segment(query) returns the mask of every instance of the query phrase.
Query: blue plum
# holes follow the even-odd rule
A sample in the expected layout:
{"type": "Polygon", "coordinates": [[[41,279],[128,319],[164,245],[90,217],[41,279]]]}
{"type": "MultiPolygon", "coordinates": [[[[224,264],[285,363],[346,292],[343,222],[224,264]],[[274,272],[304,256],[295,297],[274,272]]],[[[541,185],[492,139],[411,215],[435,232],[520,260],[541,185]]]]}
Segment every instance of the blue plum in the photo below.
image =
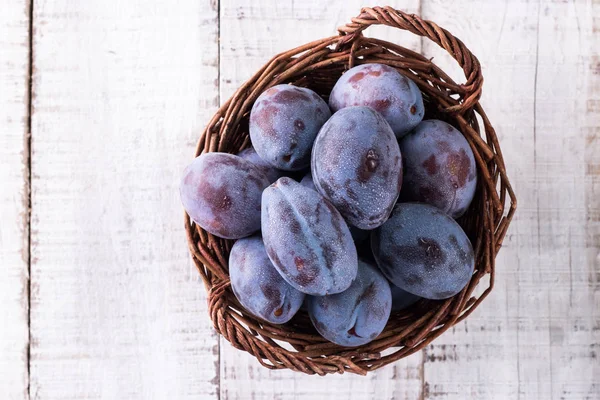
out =
{"type": "Polygon", "coordinates": [[[404,183],[400,197],[402,201],[411,201],[427,203],[436,206],[454,218],[458,218],[466,212],[474,196],[477,182],[477,171],[473,153],[467,141],[461,133],[448,123],[437,120],[426,120],[419,124],[415,130],[402,138],[400,142],[400,146],[404,160],[404,183]]]}
{"type": "Polygon", "coordinates": [[[360,260],[357,277],[349,288],[341,293],[319,297],[309,296],[307,302],[309,315],[316,329],[325,339],[342,346],[353,347],[363,345],[375,339],[383,330],[390,316],[392,300],[389,283],[375,267],[360,260]]]}
{"type": "Polygon", "coordinates": [[[379,112],[387,121],[398,138],[403,136],[419,124],[424,115],[424,105],[421,92],[416,84],[410,79],[402,75],[392,67],[385,65],[372,63],[356,66],[342,75],[333,88],[329,100],[329,105],[334,112],[349,106],[368,106],[379,112]]]}
{"type": "Polygon", "coordinates": [[[268,256],[284,279],[301,292],[313,295],[323,295],[340,292],[348,288],[355,277],[358,263],[356,250],[349,230],[342,217],[332,204],[315,191],[305,187],[288,177],[283,177],[263,191],[262,199],[262,234],[268,256]]]}
{"type": "Polygon", "coordinates": [[[282,176],[284,175],[284,171],[278,169],[273,166],[258,156],[258,155],[253,147],[250,147],[243,150],[236,155],[247,160],[251,162],[256,166],[263,171],[263,172],[268,178],[271,183],[274,182],[282,176]]]}
{"type": "Polygon", "coordinates": [[[290,320],[300,308],[306,296],[288,284],[279,274],[268,257],[262,239],[259,235],[237,240],[231,250],[229,260],[229,274],[233,291],[238,300],[249,312],[258,317],[274,324],[281,324],[290,320]]]}
{"type": "Polygon", "coordinates": [[[390,283],[391,294],[392,298],[392,311],[399,311],[408,307],[414,304],[422,298],[406,291],[390,283]]]}
{"type": "Polygon", "coordinates": [[[250,116],[249,129],[252,144],[260,157],[277,168],[288,171],[295,171],[303,169],[309,165],[312,146],[315,138],[320,128],[327,120],[331,114],[326,102],[317,94],[310,89],[283,84],[271,87],[259,96],[252,108],[250,116]]]}
{"type": "Polygon", "coordinates": [[[437,208],[429,205],[416,203],[398,203],[389,220],[371,234],[371,245],[374,257],[383,274],[395,285],[412,294],[429,299],[444,299],[456,295],[469,283],[474,270],[474,255],[472,245],[461,227],[450,217],[437,208]]]}
{"type": "Polygon", "coordinates": [[[206,231],[221,238],[234,239],[248,236],[260,229],[260,207],[262,191],[269,185],[269,181],[262,171],[252,163],[237,156],[225,153],[206,153],[196,158],[184,171],[180,186],[180,196],[183,205],[190,218],[206,231]]]}
{"type": "Polygon", "coordinates": [[[396,139],[390,127],[380,114],[368,107],[357,106],[345,108],[335,113],[319,132],[313,148],[311,167],[313,180],[318,191],[331,201],[350,224],[358,228],[368,230],[378,227],[387,219],[399,195],[402,183],[402,156],[396,139]]]}

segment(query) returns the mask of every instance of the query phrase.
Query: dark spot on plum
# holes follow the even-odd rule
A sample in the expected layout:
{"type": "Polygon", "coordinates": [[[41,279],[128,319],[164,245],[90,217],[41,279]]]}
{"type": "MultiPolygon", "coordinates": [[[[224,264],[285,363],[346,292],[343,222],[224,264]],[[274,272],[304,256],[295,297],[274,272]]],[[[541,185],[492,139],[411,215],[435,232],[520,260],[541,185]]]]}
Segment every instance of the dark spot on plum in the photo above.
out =
{"type": "Polygon", "coordinates": [[[314,281],[317,277],[320,271],[313,265],[305,265],[305,268],[302,269],[302,272],[297,275],[294,279],[299,285],[304,286],[308,285],[314,281]]]}
{"type": "Polygon", "coordinates": [[[423,237],[418,237],[416,246],[406,245],[397,246],[397,254],[401,257],[412,264],[423,264],[426,270],[430,271],[443,265],[446,261],[446,256],[438,243],[435,239],[423,237]]]}
{"type": "Polygon", "coordinates": [[[274,302],[278,303],[280,301],[281,295],[281,291],[277,288],[271,285],[261,285],[260,287],[261,291],[264,295],[270,302],[274,302]]]}
{"type": "Polygon", "coordinates": [[[270,136],[276,136],[276,132],[274,126],[274,122],[275,118],[279,111],[277,107],[270,105],[265,102],[262,108],[253,113],[252,114],[252,119],[258,126],[265,135],[270,136]]]}
{"type": "Polygon", "coordinates": [[[443,197],[439,190],[436,188],[431,187],[427,186],[422,186],[420,187],[419,188],[419,195],[422,200],[427,203],[434,204],[436,204],[443,199],[443,197]]]}
{"type": "Polygon", "coordinates": [[[416,274],[411,274],[405,278],[404,277],[404,281],[407,285],[412,286],[419,286],[423,284],[423,282],[424,282],[422,277],[416,274]]]}
{"type": "Polygon", "coordinates": [[[278,317],[282,315],[283,314],[283,310],[282,307],[280,307],[275,310],[273,314],[278,317]]]}
{"type": "Polygon", "coordinates": [[[355,308],[363,301],[366,299],[374,298],[376,294],[375,291],[375,284],[373,281],[357,298],[355,305],[355,308]]]}
{"type": "Polygon", "coordinates": [[[452,126],[450,125],[448,125],[446,126],[447,130],[448,133],[452,133],[454,130],[452,126]]]}
{"type": "Polygon", "coordinates": [[[457,183],[459,187],[463,187],[465,185],[468,176],[470,172],[470,160],[465,150],[461,148],[458,153],[452,153],[448,155],[447,162],[447,167],[450,174],[456,177],[458,181],[457,183]]]}
{"type": "Polygon", "coordinates": [[[216,188],[210,185],[203,181],[198,189],[202,191],[203,195],[214,214],[225,211],[229,210],[233,204],[231,198],[228,194],[226,188],[222,187],[218,187],[216,188]]]}
{"type": "Polygon", "coordinates": [[[356,202],[358,202],[359,199],[357,194],[356,193],[350,186],[347,182],[344,186],[347,194],[350,199],[356,202]]]}
{"type": "Polygon", "coordinates": [[[361,338],[361,336],[359,336],[356,332],[355,328],[357,327],[353,326],[352,328],[348,330],[348,333],[349,335],[361,338]]]}
{"type": "Polygon", "coordinates": [[[436,162],[436,158],[434,154],[432,154],[423,162],[422,166],[425,168],[426,172],[430,175],[434,175],[436,174],[438,170],[438,166],[436,162]]]}
{"type": "Polygon", "coordinates": [[[324,111],[319,107],[317,107],[315,111],[317,116],[322,117],[324,115],[324,111]]]}
{"type": "Polygon", "coordinates": [[[355,74],[347,81],[350,83],[356,83],[363,79],[364,78],[366,74],[363,72],[359,72],[355,74]]]}
{"type": "Polygon", "coordinates": [[[318,321],[314,321],[315,325],[316,328],[321,332],[327,332],[327,328],[325,324],[323,323],[318,321]]]}
{"type": "Polygon", "coordinates": [[[304,268],[305,264],[305,260],[302,258],[298,256],[297,255],[294,259],[294,262],[296,267],[298,271],[300,271],[304,268]]]}
{"type": "Polygon", "coordinates": [[[273,97],[273,101],[280,104],[291,104],[297,101],[310,101],[310,97],[301,90],[297,88],[292,87],[289,89],[280,91],[273,97]]]}
{"type": "Polygon", "coordinates": [[[456,236],[451,234],[448,240],[451,246],[453,247],[457,254],[460,261],[464,264],[470,264],[473,258],[473,254],[469,252],[469,253],[466,252],[463,247],[459,244],[456,236]]]}
{"type": "Polygon", "coordinates": [[[300,223],[295,219],[291,219],[290,224],[290,230],[293,234],[297,234],[296,235],[300,233],[301,229],[300,223]]]}
{"type": "Polygon", "coordinates": [[[282,160],[287,163],[288,162],[291,160],[292,155],[291,154],[287,154],[282,157],[282,160]]]}
{"type": "Polygon", "coordinates": [[[366,183],[376,171],[380,163],[379,154],[373,149],[369,149],[363,158],[363,161],[357,170],[358,180],[362,183],[366,183]]]}
{"type": "Polygon", "coordinates": [[[378,99],[373,102],[373,108],[380,113],[383,112],[389,108],[392,102],[388,99],[378,99]]]}
{"type": "Polygon", "coordinates": [[[415,105],[412,105],[409,110],[412,115],[416,114],[417,109],[415,105]]]}
{"type": "Polygon", "coordinates": [[[381,75],[381,71],[377,69],[370,68],[368,74],[369,75],[375,77],[379,77],[381,75]]]}
{"type": "Polygon", "coordinates": [[[270,259],[273,263],[279,266],[282,266],[282,263],[280,259],[273,249],[269,247],[268,249],[267,247],[267,252],[270,259]]]}
{"type": "Polygon", "coordinates": [[[305,125],[304,122],[299,119],[297,119],[294,121],[294,125],[298,130],[303,131],[305,129],[305,125]]]}

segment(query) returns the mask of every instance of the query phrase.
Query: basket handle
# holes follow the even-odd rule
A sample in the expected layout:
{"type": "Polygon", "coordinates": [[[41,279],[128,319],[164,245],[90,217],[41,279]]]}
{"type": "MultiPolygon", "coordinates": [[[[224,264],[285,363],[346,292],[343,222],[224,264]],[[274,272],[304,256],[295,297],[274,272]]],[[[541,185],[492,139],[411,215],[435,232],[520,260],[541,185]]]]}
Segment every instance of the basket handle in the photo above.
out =
{"type": "Polygon", "coordinates": [[[408,14],[400,10],[395,9],[389,6],[383,7],[365,7],[357,17],[352,18],[351,22],[337,29],[341,37],[340,44],[351,42],[360,35],[362,31],[371,25],[384,25],[408,31],[417,35],[428,38],[447,51],[458,63],[463,70],[467,81],[460,86],[464,88],[465,92],[462,103],[447,109],[447,111],[461,113],[475,106],[481,95],[483,78],[479,61],[463,43],[449,32],[431,21],[424,20],[414,14],[408,14]]]}

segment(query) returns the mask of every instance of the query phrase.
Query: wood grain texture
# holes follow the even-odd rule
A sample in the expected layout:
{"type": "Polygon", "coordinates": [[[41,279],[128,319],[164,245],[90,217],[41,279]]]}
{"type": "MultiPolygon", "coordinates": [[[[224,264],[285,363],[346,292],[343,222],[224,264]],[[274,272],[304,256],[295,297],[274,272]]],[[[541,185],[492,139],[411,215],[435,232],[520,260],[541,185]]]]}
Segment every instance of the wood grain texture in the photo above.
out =
{"type": "Polygon", "coordinates": [[[0,398],[9,400],[28,399],[28,344],[29,340],[28,327],[28,269],[29,247],[28,241],[29,173],[28,127],[29,81],[29,6],[26,1],[8,0],[0,0],[0,194],[0,374],[0,398]]]}
{"type": "MultiPolygon", "coordinates": [[[[590,165],[598,165],[598,132],[589,131],[598,125],[598,110],[590,111],[589,104],[599,97],[598,73],[594,69],[599,45],[593,39],[596,22],[591,16],[598,13],[598,6],[589,1],[564,2],[560,1],[447,2],[428,0],[423,8],[423,16],[448,29],[463,40],[482,62],[485,80],[482,102],[499,134],[508,171],[519,200],[519,209],[497,260],[497,284],[492,294],[472,316],[442,336],[426,349],[424,369],[425,398],[450,399],[478,398],[483,399],[600,399],[600,378],[598,358],[599,330],[598,251],[598,222],[589,216],[598,215],[600,206],[597,195],[598,175],[590,174],[590,165]]],[[[425,44],[424,52],[456,77],[459,73],[452,60],[436,51],[433,45],[425,44]]]]}
{"type": "Polygon", "coordinates": [[[209,1],[100,1],[36,0],[35,5],[33,99],[31,317],[31,397],[38,399],[218,399],[218,341],[207,316],[205,299],[198,273],[193,269],[187,250],[178,191],[179,176],[193,153],[199,130],[217,107],[218,49],[217,6],[209,1]]]}
{"type": "MultiPolygon", "coordinates": [[[[369,2],[339,0],[324,2],[314,0],[302,2],[296,1],[257,1],[241,2],[233,0],[222,0],[220,4],[221,18],[220,38],[221,42],[221,90],[221,98],[224,102],[235,90],[271,57],[280,52],[320,38],[337,34],[336,28],[345,23],[360,12],[362,6],[370,5],[369,2]]],[[[290,371],[270,371],[264,368],[251,356],[235,349],[225,340],[221,339],[221,399],[305,399],[322,398],[325,393],[335,394],[335,398],[348,399],[380,398],[385,399],[416,399],[422,397],[422,353],[418,353],[389,367],[363,378],[348,374],[328,377],[308,376],[290,371]]],[[[366,31],[366,35],[394,41],[414,50],[420,50],[420,39],[408,33],[385,27],[374,27],[366,31]]],[[[402,8],[410,12],[418,12],[419,0],[405,1],[402,8]]]]}

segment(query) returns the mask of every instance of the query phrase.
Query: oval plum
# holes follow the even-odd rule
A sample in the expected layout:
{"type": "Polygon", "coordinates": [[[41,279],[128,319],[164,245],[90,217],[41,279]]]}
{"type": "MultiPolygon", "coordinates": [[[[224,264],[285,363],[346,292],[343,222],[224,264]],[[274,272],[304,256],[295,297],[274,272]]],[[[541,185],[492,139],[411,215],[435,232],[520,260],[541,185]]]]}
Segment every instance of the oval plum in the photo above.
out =
{"type": "Polygon", "coordinates": [[[206,153],[196,158],[184,171],[180,186],[180,196],[183,205],[190,218],[206,231],[221,238],[234,239],[248,236],[260,229],[260,205],[262,192],[269,184],[268,178],[252,163],[237,156],[225,153],[206,153]]]}
{"type": "Polygon", "coordinates": [[[474,255],[472,245],[461,227],[450,217],[435,207],[429,205],[414,203],[398,203],[388,221],[371,234],[371,245],[376,262],[385,276],[395,285],[415,295],[430,299],[444,299],[456,295],[469,283],[474,270],[474,255]]]}
{"type": "Polygon", "coordinates": [[[236,155],[251,162],[260,169],[267,177],[271,183],[274,182],[282,176],[284,175],[284,171],[278,169],[273,166],[269,163],[264,160],[258,155],[253,147],[250,147],[243,150],[236,155]]]}
{"type": "Polygon", "coordinates": [[[398,197],[402,183],[402,157],[397,141],[387,122],[375,111],[368,107],[349,107],[336,112],[322,128],[314,144],[311,164],[313,181],[318,191],[332,202],[348,222],[357,228],[369,230],[380,226],[388,217],[398,197]]]}
{"type": "Polygon", "coordinates": [[[263,191],[262,202],[262,234],[268,256],[284,279],[301,292],[313,295],[322,295],[341,292],[349,287],[356,274],[358,262],[356,250],[349,230],[342,217],[332,204],[315,191],[307,188],[287,177],[283,177],[263,191]]]}
{"type": "Polygon", "coordinates": [[[273,265],[267,255],[262,239],[259,235],[241,239],[236,241],[231,250],[229,260],[229,273],[233,292],[242,305],[255,316],[275,324],[281,324],[290,320],[296,313],[303,303],[305,295],[291,286],[282,278],[273,265]]]}
{"type": "Polygon", "coordinates": [[[421,92],[413,81],[397,72],[394,68],[386,65],[371,63],[354,67],[342,75],[336,83],[329,98],[329,105],[334,112],[349,106],[368,106],[379,112],[387,121],[398,138],[412,130],[422,119],[424,115],[424,106],[421,92]]]}
{"type": "Polygon", "coordinates": [[[325,339],[342,346],[353,347],[363,345],[375,339],[383,330],[390,316],[391,306],[392,301],[389,283],[375,267],[360,260],[357,277],[349,288],[341,293],[319,297],[307,296],[307,303],[309,315],[316,329],[325,339]]]}
{"type": "Polygon", "coordinates": [[[301,170],[310,164],[310,155],[314,140],[320,128],[327,120],[331,114],[326,102],[317,94],[310,89],[283,84],[271,87],[259,96],[252,108],[250,117],[249,128],[251,141],[258,155],[272,165],[282,170],[293,171],[301,170]]]}
{"type": "Polygon", "coordinates": [[[401,193],[401,200],[421,202],[436,206],[454,218],[460,217],[468,208],[474,196],[477,182],[477,174],[475,161],[473,153],[467,141],[461,133],[452,126],[445,122],[437,120],[427,120],[418,125],[416,129],[401,139],[400,146],[404,160],[404,183],[401,193]]]}

